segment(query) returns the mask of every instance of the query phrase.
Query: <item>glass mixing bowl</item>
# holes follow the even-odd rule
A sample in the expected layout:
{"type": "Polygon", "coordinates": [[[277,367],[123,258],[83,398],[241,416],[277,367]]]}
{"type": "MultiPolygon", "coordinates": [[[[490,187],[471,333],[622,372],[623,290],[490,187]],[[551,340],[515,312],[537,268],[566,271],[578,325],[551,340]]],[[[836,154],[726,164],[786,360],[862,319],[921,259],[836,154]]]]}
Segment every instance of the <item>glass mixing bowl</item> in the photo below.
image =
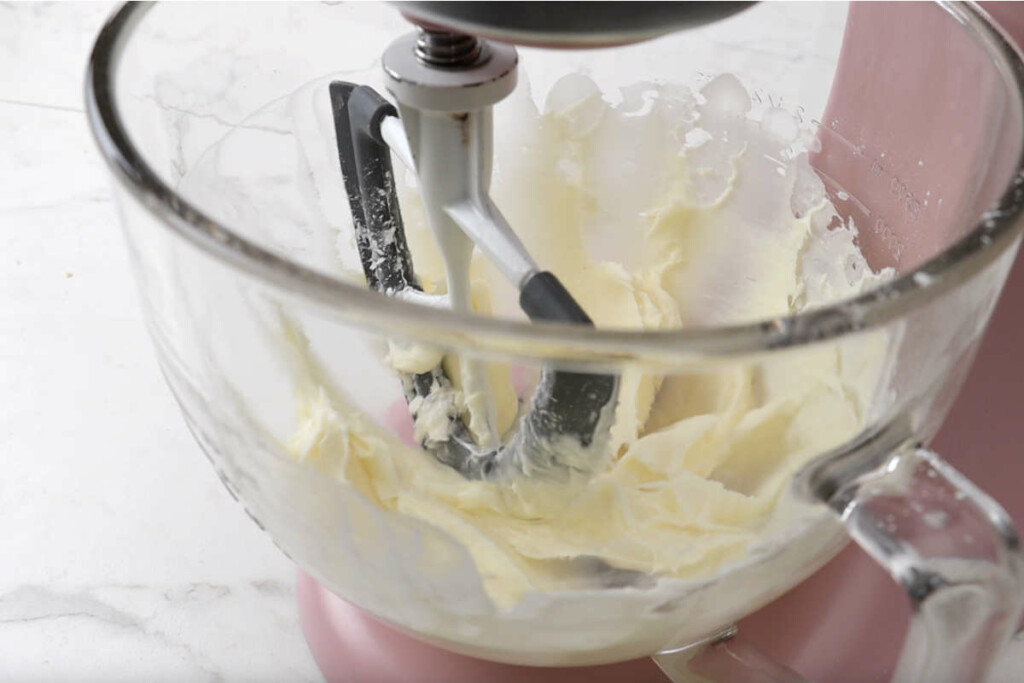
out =
{"type": "MultiPolygon", "coordinates": [[[[896,277],[857,297],[791,315],[722,326],[655,331],[588,329],[455,313],[379,296],[362,285],[335,149],[327,85],[337,77],[381,88],[380,56],[391,41],[412,28],[392,7],[374,3],[171,5],[126,4],[103,27],[88,70],[87,103],[92,128],[110,168],[144,313],[165,374],[193,433],[229,490],[285,552],[332,591],[400,629],[454,651],[504,662],[543,665],[595,664],[678,650],[716,634],[804,579],[853,537],[904,585],[917,610],[900,671],[914,680],[964,680],[981,673],[1017,624],[1022,592],[1016,535],[1000,508],[923,446],[935,434],[967,370],[1019,244],[1021,232],[1022,66],[1017,54],[977,7],[955,4],[864,5],[764,3],[716,24],[606,51],[520,49],[520,69],[540,101],[560,77],[583,70],[608,93],[643,80],[700,86],[719,73],[736,74],[752,95],[752,116],[779,116],[810,133],[809,156],[838,212],[860,226],[860,246],[872,268],[892,267],[896,277]],[[506,604],[494,599],[487,570],[449,528],[442,530],[371,485],[356,442],[369,433],[414,454],[401,384],[383,360],[389,343],[410,343],[511,368],[526,387],[541,367],[654,378],[684,401],[696,386],[728,386],[742,376],[752,405],[781,377],[800,387],[789,420],[824,424],[813,439],[783,438],[760,449],[783,480],[739,480],[729,458],[706,475],[737,495],[756,497],[763,487],[776,486],[768,512],[755,529],[729,524],[730,506],[705,512],[744,541],[739,551],[724,551],[708,567],[666,574],[627,570],[578,557],[550,563],[558,589],[527,589],[506,604]],[[345,406],[351,420],[322,432],[347,457],[296,462],[298,420],[315,412],[299,395],[345,406]],[[822,367],[838,379],[817,394],[822,367]]],[[[494,193],[515,226],[530,214],[502,197],[502,166],[516,159],[498,148],[494,193]]],[[[597,248],[626,250],[636,232],[596,235],[597,248]]],[[[691,407],[693,415],[722,411],[721,396],[691,407]]],[[[504,101],[495,108],[497,137],[509,113],[504,101]]],[[[690,537],[682,533],[673,552],[685,559],[690,537]]],[[[744,425],[719,424],[739,439],[744,425]]]]}

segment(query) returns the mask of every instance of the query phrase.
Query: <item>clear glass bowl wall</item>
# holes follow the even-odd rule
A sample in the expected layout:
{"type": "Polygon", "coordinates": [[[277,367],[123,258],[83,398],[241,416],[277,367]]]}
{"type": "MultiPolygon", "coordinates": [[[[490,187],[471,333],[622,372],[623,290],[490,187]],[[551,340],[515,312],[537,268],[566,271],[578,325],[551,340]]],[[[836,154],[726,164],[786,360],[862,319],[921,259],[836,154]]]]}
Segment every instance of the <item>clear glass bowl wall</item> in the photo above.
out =
{"type": "MultiPolygon", "coordinates": [[[[493,659],[528,664],[585,664],[627,659],[691,642],[756,609],[801,580],[842,547],[844,532],[816,508],[788,501],[802,511],[750,555],[717,576],[619,586],[586,583],[554,596],[532,594],[511,609],[493,605],[465,548],[430,525],[378,506],[345,484],[289,457],[284,447],[295,431],[297,364],[281,339],[282,319],[302,330],[328,382],[382,429],[394,429],[388,411],[404,404],[400,383],[380,359],[388,339],[404,339],[534,370],[541,365],[619,371],[639,369],[683,382],[741,372],[762,376],[799,372],[824,356],[854,360],[881,349],[885,363],[861,408],[864,431],[904,418],[925,442],[934,434],[960,383],[1020,240],[1012,235],[993,241],[985,258],[958,254],[969,266],[949,268],[840,309],[828,309],[813,319],[769,321],[736,329],[599,337],[417,312],[352,289],[344,270],[359,272],[334,144],[326,84],[337,77],[381,87],[379,56],[394,37],[410,29],[397,13],[381,3],[283,5],[159,5],[139,18],[118,59],[115,101],[129,137],[157,176],[203,214],[292,266],[263,268],[263,258],[211,224],[195,221],[220,244],[220,256],[182,236],[195,227],[139,194],[119,185],[119,205],[145,314],[165,373],[191,428],[228,488],[284,551],[336,593],[395,625],[456,650],[493,659]],[[445,567],[428,566],[427,555],[447,556],[445,567]],[[866,331],[849,331],[857,319],[872,322],[866,331]],[[889,300],[899,302],[884,316],[874,315],[889,300]]],[[[643,78],[698,86],[716,73],[736,73],[759,101],[783,108],[813,126],[825,113],[847,24],[844,5],[766,3],[716,26],[617,50],[578,52],[521,51],[521,69],[540,102],[556,79],[582,66],[608,92],[643,78]],[[782,34],[764,29],[782,22],[789,28],[782,34]]],[[[948,202],[959,207],[956,220],[909,223],[891,210],[889,193],[866,190],[844,203],[838,177],[825,178],[838,209],[870,228],[881,218],[892,231],[861,230],[873,267],[894,266],[903,276],[964,238],[1009,183],[1021,142],[993,134],[976,145],[980,181],[948,202]],[[894,234],[909,245],[900,259],[887,247],[894,234]]],[[[832,169],[858,169],[888,151],[912,168],[940,153],[932,146],[895,151],[889,130],[866,130],[857,145],[845,140],[831,120],[819,130],[832,169]]],[[[1006,74],[990,67],[999,97],[960,105],[1021,122],[1006,74]]],[[[961,49],[987,58],[985,44],[966,34],[961,49]]],[[[954,27],[955,19],[936,6],[931,20],[954,27]]],[[[836,432],[834,448],[856,435],[836,432]]]]}

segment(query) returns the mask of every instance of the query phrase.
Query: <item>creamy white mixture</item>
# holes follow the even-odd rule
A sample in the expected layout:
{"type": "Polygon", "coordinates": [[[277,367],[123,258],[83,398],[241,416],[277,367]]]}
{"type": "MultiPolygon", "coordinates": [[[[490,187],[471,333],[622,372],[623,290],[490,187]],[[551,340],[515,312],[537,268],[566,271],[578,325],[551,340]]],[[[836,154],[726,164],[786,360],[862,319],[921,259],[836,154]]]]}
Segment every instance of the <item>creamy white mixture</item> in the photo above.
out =
{"type": "MultiPolygon", "coordinates": [[[[508,610],[530,593],[573,589],[584,578],[613,568],[672,578],[706,577],[740,561],[755,543],[787,525],[784,490],[794,470],[808,459],[859,432],[884,376],[884,339],[868,338],[858,345],[826,346],[759,365],[735,365],[664,377],[624,367],[606,467],[589,480],[569,483],[537,479],[498,484],[469,481],[379,426],[320,381],[312,361],[303,357],[301,333],[288,331],[300,365],[298,424],[289,448],[293,456],[343,481],[380,507],[417,518],[443,530],[467,548],[489,597],[508,610]]],[[[555,272],[600,327],[660,329],[741,323],[787,314],[856,295],[890,275],[872,273],[855,243],[855,227],[841,223],[805,153],[811,142],[788,115],[775,109],[753,113],[747,92],[734,76],[720,76],[698,92],[679,86],[637,84],[611,102],[584,76],[573,74],[554,86],[541,112],[522,89],[496,111],[495,199],[542,268],[555,272]]],[[[427,292],[444,293],[444,271],[413,186],[402,187],[403,213],[418,275],[427,292]]],[[[530,397],[530,371],[493,362],[487,368],[497,428],[507,435],[530,397]]],[[[472,303],[481,314],[519,316],[515,290],[478,254],[472,269],[472,303]]],[[[439,360],[435,350],[393,343],[384,362],[397,371],[423,372],[439,360]]],[[[416,439],[447,425],[447,405],[468,403],[456,393],[446,397],[436,420],[420,419],[416,439]]],[[[459,362],[446,357],[446,368],[458,386],[459,362]]]]}

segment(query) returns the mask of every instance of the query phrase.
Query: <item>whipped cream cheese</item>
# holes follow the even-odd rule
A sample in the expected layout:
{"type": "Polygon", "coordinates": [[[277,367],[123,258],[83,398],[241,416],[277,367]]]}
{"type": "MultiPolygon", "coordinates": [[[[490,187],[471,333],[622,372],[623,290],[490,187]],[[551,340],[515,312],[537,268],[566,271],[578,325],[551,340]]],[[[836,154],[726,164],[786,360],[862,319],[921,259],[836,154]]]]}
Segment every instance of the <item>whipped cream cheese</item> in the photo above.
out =
{"type": "MultiPolygon", "coordinates": [[[[786,527],[784,492],[794,470],[806,461],[859,432],[885,375],[886,339],[871,336],[856,344],[824,346],[768,362],[654,375],[638,367],[623,367],[605,466],[591,478],[566,482],[534,478],[502,483],[468,481],[413,444],[380,427],[320,378],[299,330],[286,329],[297,371],[297,426],[287,449],[294,457],[349,485],[377,506],[422,520],[446,532],[469,551],[490,600],[508,610],[530,593],[570,590],[586,575],[609,570],[684,579],[710,576],[737,562],[766,534],[786,527]]],[[[599,327],[654,330],[729,325],[795,313],[857,295],[892,275],[873,273],[856,245],[856,227],[839,219],[806,155],[814,140],[781,110],[755,111],[743,85],[732,75],[719,76],[697,91],[674,85],[642,83],[618,93],[614,102],[584,75],[573,74],[556,84],[540,109],[522,88],[496,110],[496,162],[493,196],[541,268],[555,272],[599,327]]],[[[407,233],[420,282],[428,294],[445,294],[445,272],[412,181],[400,188],[407,233]]],[[[507,437],[529,397],[537,369],[490,362],[485,365],[497,432],[507,437]]],[[[418,405],[414,440],[443,437],[450,413],[467,411],[473,428],[473,402],[461,394],[458,358],[443,358],[454,387],[418,405]]],[[[520,317],[514,288],[478,253],[471,267],[472,308],[484,315],[520,317]]],[[[427,346],[390,341],[383,362],[399,372],[424,372],[443,356],[427,346]]]]}

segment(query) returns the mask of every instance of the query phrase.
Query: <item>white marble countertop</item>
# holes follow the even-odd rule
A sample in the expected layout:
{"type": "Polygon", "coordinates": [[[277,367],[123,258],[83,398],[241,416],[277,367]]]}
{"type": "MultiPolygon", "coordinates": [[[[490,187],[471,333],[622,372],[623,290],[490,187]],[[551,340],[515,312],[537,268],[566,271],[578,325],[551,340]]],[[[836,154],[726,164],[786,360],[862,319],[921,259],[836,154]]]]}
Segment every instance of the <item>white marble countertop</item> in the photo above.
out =
{"type": "Polygon", "coordinates": [[[87,680],[292,681],[321,679],[299,629],[294,593],[295,567],[226,493],[189,433],[158,370],[140,315],[105,170],[87,129],[82,96],[83,73],[92,40],[111,8],[111,4],[5,4],[0,4],[0,312],[0,451],[3,462],[0,490],[0,680],[87,680]]]}

